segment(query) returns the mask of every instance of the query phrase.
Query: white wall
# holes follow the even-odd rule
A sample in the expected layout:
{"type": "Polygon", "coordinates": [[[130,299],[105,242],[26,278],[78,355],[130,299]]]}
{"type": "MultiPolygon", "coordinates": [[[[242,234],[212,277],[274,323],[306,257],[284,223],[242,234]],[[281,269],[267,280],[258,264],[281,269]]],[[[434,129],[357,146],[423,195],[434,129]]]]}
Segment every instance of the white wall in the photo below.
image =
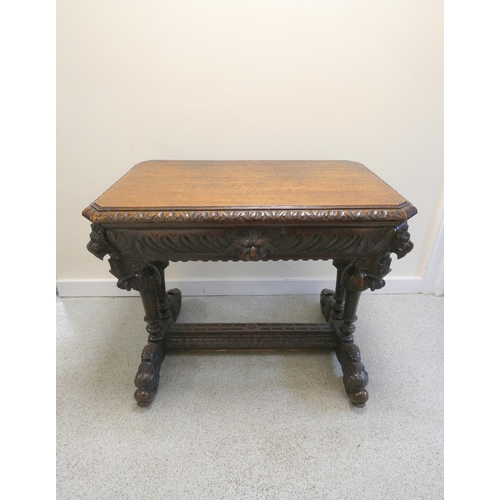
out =
{"type": "MultiPolygon", "coordinates": [[[[137,162],[151,159],[347,159],[362,162],[418,207],[420,213],[409,222],[415,250],[402,260],[393,262],[393,277],[422,276],[433,246],[443,185],[443,9],[440,0],[380,0],[376,2],[357,0],[231,0],[128,1],[118,0],[58,1],[57,25],[57,155],[58,165],[57,276],[58,280],[109,279],[108,266],[86,251],[90,223],[80,215],[83,209],[137,162]]],[[[275,263],[212,263],[172,264],[167,273],[171,279],[248,277],[323,279],[335,276],[333,267],[327,262],[279,262],[275,263]]]]}

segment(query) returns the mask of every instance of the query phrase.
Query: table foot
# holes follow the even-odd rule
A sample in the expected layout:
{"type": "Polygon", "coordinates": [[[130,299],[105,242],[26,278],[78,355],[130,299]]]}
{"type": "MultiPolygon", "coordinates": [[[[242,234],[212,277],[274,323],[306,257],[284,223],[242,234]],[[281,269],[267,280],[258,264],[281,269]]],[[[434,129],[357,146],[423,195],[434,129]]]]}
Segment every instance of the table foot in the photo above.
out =
{"type": "Polygon", "coordinates": [[[361,362],[360,350],[354,343],[346,343],[339,340],[335,349],[336,354],[342,368],[344,386],[347,394],[352,404],[357,407],[364,407],[368,398],[368,393],[366,389],[369,380],[368,373],[365,371],[364,366],[361,362]]]}
{"type": "Polygon", "coordinates": [[[135,399],[139,407],[146,407],[150,405],[156,394],[159,382],[161,365],[165,356],[165,352],[162,343],[148,343],[143,350],[141,358],[142,360],[135,378],[135,384],[137,388],[134,395],[135,399]]]}

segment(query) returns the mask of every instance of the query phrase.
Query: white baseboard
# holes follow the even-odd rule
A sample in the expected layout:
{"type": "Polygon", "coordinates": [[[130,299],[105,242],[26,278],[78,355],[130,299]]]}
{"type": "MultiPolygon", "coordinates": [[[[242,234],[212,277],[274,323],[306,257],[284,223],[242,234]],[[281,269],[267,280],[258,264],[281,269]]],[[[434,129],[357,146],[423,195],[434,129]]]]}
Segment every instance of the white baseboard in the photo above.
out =
{"type": "MultiPolygon", "coordinates": [[[[334,288],[336,280],[306,279],[210,279],[203,280],[184,279],[180,280],[167,280],[167,288],[180,288],[184,296],[254,295],[315,295],[320,293],[323,288],[334,288]]],[[[57,280],[56,284],[59,296],[64,297],[102,297],[139,296],[138,292],[132,291],[128,292],[117,288],[115,279],[83,280],[57,280]]],[[[422,278],[415,276],[407,277],[386,277],[386,287],[373,293],[385,294],[422,293],[422,278]]]]}

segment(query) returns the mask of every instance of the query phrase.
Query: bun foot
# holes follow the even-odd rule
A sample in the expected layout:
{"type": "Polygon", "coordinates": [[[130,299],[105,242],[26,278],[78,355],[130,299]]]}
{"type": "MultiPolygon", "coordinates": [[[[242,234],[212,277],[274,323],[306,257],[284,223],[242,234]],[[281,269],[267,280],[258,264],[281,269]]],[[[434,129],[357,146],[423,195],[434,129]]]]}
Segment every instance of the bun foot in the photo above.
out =
{"type": "Polygon", "coordinates": [[[135,391],[134,397],[137,402],[138,407],[149,407],[152,402],[154,398],[155,394],[155,393],[150,391],[144,390],[139,390],[139,389],[135,391]]]}
{"type": "Polygon", "coordinates": [[[356,392],[348,395],[350,399],[352,404],[357,407],[361,408],[366,406],[366,402],[368,399],[368,393],[365,388],[361,390],[356,392]]]}

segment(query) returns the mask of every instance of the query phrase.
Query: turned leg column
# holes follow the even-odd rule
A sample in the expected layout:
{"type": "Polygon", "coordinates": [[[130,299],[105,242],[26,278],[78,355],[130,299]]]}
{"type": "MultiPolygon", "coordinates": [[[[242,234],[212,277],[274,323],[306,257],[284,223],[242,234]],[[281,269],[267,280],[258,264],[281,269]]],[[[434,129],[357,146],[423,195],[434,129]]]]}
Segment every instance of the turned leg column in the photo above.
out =
{"type": "Polygon", "coordinates": [[[341,340],[345,342],[352,342],[354,333],[356,328],[355,323],[358,318],[356,314],[361,292],[357,290],[347,290],[345,296],[345,302],[344,309],[341,316],[341,324],[339,329],[341,334],[341,340]]]}
{"type": "Polygon", "coordinates": [[[347,267],[348,262],[344,260],[337,260],[332,263],[337,269],[337,274],[335,291],[333,295],[334,302],[332,305],[332,314],[333,318],[337,319],[341,319],[342,317],[345,305],[345,300],[346,292],[342,281],[342,277],[347,267]]]}
{"type": "Polygon", "coordinates": [[[167,319],[171,316],[174,322],[176,321],[181,309],[182,297],[181,291],[179,289],[175,288],[167,290],[165,280],[165,269],[169,266],[169,261],[157,261],[152,264],[159,270],[160,276],[157,286],[158,306],[159,311],[162,317],[167,319]]]}

